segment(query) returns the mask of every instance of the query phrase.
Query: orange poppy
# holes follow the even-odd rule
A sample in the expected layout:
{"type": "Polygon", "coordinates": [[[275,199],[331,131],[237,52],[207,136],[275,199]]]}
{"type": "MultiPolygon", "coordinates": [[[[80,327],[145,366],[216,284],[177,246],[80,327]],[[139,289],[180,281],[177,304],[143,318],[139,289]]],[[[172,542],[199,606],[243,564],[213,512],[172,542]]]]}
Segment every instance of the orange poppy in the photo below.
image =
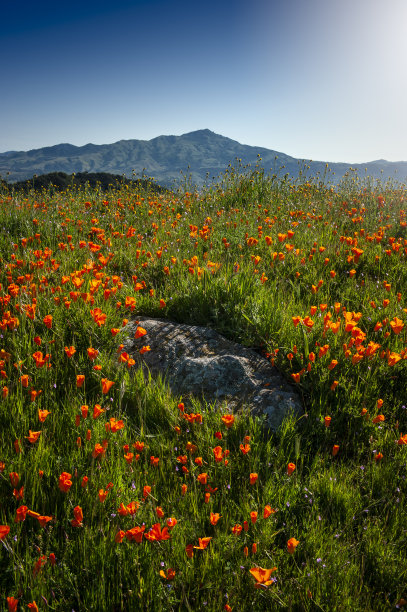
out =
{"type": "Polygon", "coordinates": [[[287,466],[287,474],[290,475],[295,471],[296,467],[296,465],[294,463],[290,462],[287,466]]]}
{"type": "Polygon", "coordinates": [[[287,549],[290,554],[292,554],[296,551],[295,550],[299,543],[299,541],[294,538],[290,538],[287,543],[287,549]]]}
{"type": "Polygon", "coordinates": [[[233,415],[227,414],[229,415],[223,415],[221,419],[222,421],[225,425],[228,428],[232,427],[233,423],[234,425],[235,418],[233,415]]]}
{"type": "Polygon", "coordinates": [[[251,473],[250,476],[250,485],[254,485],[257,482],[258,478],[258,474],[256,473],[251,473]]]}
{"type": "Polygon", "coordinates": [[[267,569],[260,567],[256,567],[249,570],[255,579],[257,584],[267,586],[271,583],[270,578],[273,572],[277,571],[277,567],[272,567],[274,568],[267,569]]]}
{"type": "Polygon", "coordinates": [[[2,540],[7,536],[10,531],[10,527],[6,525],[0,525],[0,540],[2,540]]]}
{"type": "Polygon", "coordinates": [[[212,537],[205,537],[203,538],[199,538],[199,544],[198,546],[194,546],[194,549],[205,550],[208,545],[212,537]]]}
{"type": "Polygon", "coordinates": [[[29,430],[29,436],[26,436],[26,439],[32,444],[36,443],[40,436],[42,432],[40,431],[36,431],[36,432],[29,430]]]}

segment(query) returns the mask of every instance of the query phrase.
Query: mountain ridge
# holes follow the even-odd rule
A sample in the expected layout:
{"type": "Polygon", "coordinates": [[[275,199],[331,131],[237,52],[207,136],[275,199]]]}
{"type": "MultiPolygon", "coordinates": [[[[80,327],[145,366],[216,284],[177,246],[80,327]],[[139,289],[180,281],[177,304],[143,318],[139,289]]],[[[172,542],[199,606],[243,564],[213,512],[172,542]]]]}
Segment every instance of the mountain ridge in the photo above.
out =
{"type": "Polygon", "coordinates": [[[52,172],[63,172],[70,174],[80,172],[105,172],[124,175],[129,178],[135,175],[149,175],[166,187],[172,185],[187,175],[192,183],[200,186],[219,177],[229,165],[239,160],[242,166],[260,164],[266,172],[288,174],[294,178],[305,172],[307,178],[318,176],[328,178],[327,182],[336,183],[351,169],[359,175],[367,175],[374,179],[404,181],[407,177],[407,162],[390,162],[386,160],[377,160],[360,164],[351,164],[344,162],[327,162],[296,158],[275,150],[243,144],[205,128],[177,136],[173,135],[160,135],[149,140],[123,139],[110,144],[97,145],[90,143],[80,146],[63,143],[26,151],[7,151],[0,154],[0,176],[10,181],[17,181],[29,179],[35,174],[44,174],[52,172]]]}

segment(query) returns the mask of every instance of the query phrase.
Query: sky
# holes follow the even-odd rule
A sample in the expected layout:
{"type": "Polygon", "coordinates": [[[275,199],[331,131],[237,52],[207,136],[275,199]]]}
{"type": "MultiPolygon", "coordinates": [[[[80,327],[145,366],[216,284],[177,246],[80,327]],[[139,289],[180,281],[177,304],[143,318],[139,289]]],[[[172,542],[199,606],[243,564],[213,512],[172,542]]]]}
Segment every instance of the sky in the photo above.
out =
{"type": "Polygon", "coordinates": [[[407,0],[154,0],[2,0],[0,30],[0,151],[28,150],[65,142],[76,145],[113,143],[123,139],[149,140],[160,135],[178,135],[206,128],[244,144],[264,147],[299,158],[336,162],[360,163],[381,159],[392,161],[407,160],[407,0]]]}

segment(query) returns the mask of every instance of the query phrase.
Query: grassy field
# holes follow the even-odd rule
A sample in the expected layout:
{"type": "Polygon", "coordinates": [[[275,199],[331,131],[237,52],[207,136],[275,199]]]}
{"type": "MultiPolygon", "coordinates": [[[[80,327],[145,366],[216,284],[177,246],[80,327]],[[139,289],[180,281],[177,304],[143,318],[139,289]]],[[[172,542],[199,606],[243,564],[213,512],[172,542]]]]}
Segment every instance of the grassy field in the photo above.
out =
{"type": "Polygon", "coordinates": [[[350,177],[331,190],[319,183],[266,177],[257,168],[245,177],[230,167],[221,182],[198,194],[191,190],[165,196],[124,187],[107,193],[86,188],[0,196],[0,610],[106,611],[133,610],[322,610],[383,611],[403,608],[407,598],[407,189],[390,184],[362,183],[350,177]],[[153,380],[135,369],[133,356],[121,351],[128,321],[145,315],[212,327],[230,339],[262,350],[303,396],[304,414],[295,421],[289,414],[279,432],[266,431],[262,420],[189,398],[172,396],[164,381],[153,380]]]}

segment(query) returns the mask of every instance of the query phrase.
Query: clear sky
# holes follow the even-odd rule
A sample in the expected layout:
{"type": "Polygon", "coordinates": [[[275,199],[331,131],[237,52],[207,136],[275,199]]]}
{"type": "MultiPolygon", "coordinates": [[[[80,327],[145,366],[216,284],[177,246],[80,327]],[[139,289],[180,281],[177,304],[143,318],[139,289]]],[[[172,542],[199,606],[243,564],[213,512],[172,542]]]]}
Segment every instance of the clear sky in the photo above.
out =
{"type": "Polygon", "coordinates": [[[301,158],[356,163],[383,158],[392,161],[407,160],[407,0],[188,0],[2,0],[0,16],[0,151],[25,150],[67,142],[75,145],[112,143],[122,139],[150,139],[160,135],[175,135],[206,128],[245,144],[261,146],[301,158]]]}

